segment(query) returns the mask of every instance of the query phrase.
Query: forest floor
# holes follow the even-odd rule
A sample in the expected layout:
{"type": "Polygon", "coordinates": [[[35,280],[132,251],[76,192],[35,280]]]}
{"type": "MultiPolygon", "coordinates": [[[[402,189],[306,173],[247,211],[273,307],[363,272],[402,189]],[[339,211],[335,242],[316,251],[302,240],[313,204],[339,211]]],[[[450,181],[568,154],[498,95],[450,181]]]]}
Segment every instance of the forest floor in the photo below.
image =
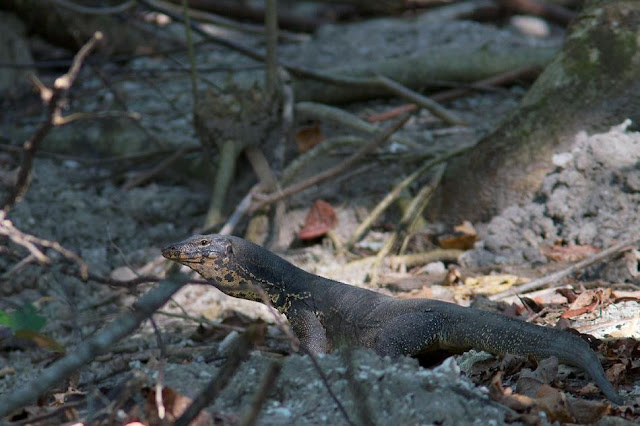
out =
{"type": "MultiPolygon", "coordinates": [[[[344,350],[318,357],[318,368],[309,357],[293,354],[287,338],[265,305],[233,299],[206,285],[187,285],[154,317],[163,339],[163,354],[153,328],[148,323],[82,369],[70,384],[96,406],[111,398],[122,398],[126,386],[142,395],[160,380],[177,396],[196,397],[223,365],[229,344],[252,323],[266,321],[266,336],[234,375],[202,420],[236,425],[259,403],[255,402],[265,373],[275,361],[283,367],[262,402],[258,424],[342,424],[347,422],[385,424],[487,424],[568,422],[572,423],[631,424],[640,420],[640,291],[638,246],[580,270],[548,289],[492,301],[490,296],[561,269],[640,232],[640,135],[626,122],[599,134],[576,134],[573,149],[554,155],[555,170],[548,174],[538,192],[522,205],[510,207],[487,223],[473,223],[476,242],[457,259],[396,267],[380,265],[378,290],[401,297],[429,297],[503,312],[549,326],[571,327],[596,338],[592,346],[603,355],[604,368],[627,402],[623,407],[611,407],[580,370],[560,365],[545,375],[546,362],[472,352],[423,368],[416,359],[389,360],[365,350],[344,350]],[[533,378],[562,391],[526,395],[526,379],[533,378]],[[510,388],[527,396],[513,397],[510,388]]],[[[167,70],[174,62],[164,57],[142,58],[121,65],[104,67],[111,84],[106,88],[87,66],[71,93],[70,111],[114,110],[122,99],[131,111],[142,113],[140,123],[163,143],[159,145],[128,120],[93,120],[53,130],[36,157],[31,188],[8,216],[17,228],[57,242],[84,258],[93,274],[124,280],[140,275],[163,276],[166,266],[159,249],[200,231],[210,196],[203,151],[188,152],[179,162],[132,189],[123,188],[138,173],[152,168],[177,147],[199,146],[191,115],[193,109],[188,74],[167,70]],[[152,151],[160,153],[130,160],[131,154],[152,151]]],[[[277,252],[304,270],[359,286],[369,286],[370,265],[353,259],[373,255],[393,231],[401,213],[394,206],[353,249],[357,256],[346,255],[327,239],[303,244],[296,237],[314,200],[327,200],[337,212],[336,240],[346,241],[358,224],[397,181],[428,158],[475,142],[515,107],[527,88],[518,85],[505,89],[478,92],[444,105],[464,119],[468,126],[448,126],[427,111],[418,112],[398,134],[422,144],[419,155],[395,140],[343,176],[289,198],[277,252]]],[[[10,244],[0,257],[3,311],[32,304],[46,321],[40,332],[72,353],[76,345],[129,309],[133,301],[152,284],[129,289],[75,279],[59,257],[46,267],[30,264],[14,267],[25,254],[10,244]]],[[[411,43],[430,35],[430,42],[470,43],[471,36],[497,43],[515,38],[537,43],[559,44],[563,32],[556,28],[545,41],[520,34],[514,26],[498,27],[460,20],[432,27],[417,20],[395,19],[326,26],[305,43],[283,46],[282,57],[297,58],[309,66],[338,63],[343,57],[362,58],[377,54],[382,44],[411,48],[411,43]]],[[[49,343],[13,338],[3,340],[0,352],[0,396],[32,382],[57,356],[49,343]]],[[[2,111],[2,143],[18,147],[43,118],[37,97],[24,95],[2,111]]],[[[434,222],[416,231],[408,245],[409,252],[423,252],[438,248],[437,237],[451,231],[434,222]]],[[[240,56],[218,48],[198,51],[198,63],[240,67],[256,64],[240,56]]],[[[241,161],[228,201],[230,213],[251,185],[250,167],[241,161]]],[[[363,118],[402,104],[398,99],[352,103],[347,110],[363,118]]],[[[295,179],[301,179],[346,158],[348,147],[326,153],[295,179]]],[[[295,131],[318,123],[324,138],[346,132],[337,123],[297,120],[295,131]]],[[[16,167],[20,157],[12,150],[0,151],[0,168],[6,172],[16,167]]],[[[122,406],[122,422],[146,410],[135,397],[122,406]]],[[[215,82],[226,78],[216,70],[205,76],[215,82]]],[[[42,80],[49,84],[56,75],[43,74],[42,80]]],[[[176,54],[180,63],[187,63],[186,54],[176,54]]],[[[71,394],[63,382],[57,392],[71,394]]],[[[30,407],[32,416],[46,409],[30,407]]],[[[403,53],[386,49],[391,56],[403,53]]]]}

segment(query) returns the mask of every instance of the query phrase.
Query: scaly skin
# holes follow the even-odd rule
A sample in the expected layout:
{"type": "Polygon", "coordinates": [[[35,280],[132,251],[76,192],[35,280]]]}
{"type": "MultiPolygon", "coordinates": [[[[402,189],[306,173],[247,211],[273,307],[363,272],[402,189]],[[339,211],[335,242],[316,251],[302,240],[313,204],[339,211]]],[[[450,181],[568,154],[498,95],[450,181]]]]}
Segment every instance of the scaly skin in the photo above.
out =
{"type": "Polygon", "coordinates": [[[231,296],[261,302],[266,294],[275,308],[287,316],[296,335],[306,350],[316,353],[328,352],[341,344],[354,344],[374,349],[378,354],[391,356],[414,355],[436,349],[454,350],[458,351],[474,348],[497,354],[533,355],[539,358],[555,356],[562,362],[580,367],[588,373],[610,401],[622,405],[623,400],[606,378],[599,360],[586,342],[579,337],[568,332],[535,325],[499,314],[468,308],[445,302],[425,299],[402,300],[307,273],[260,246],[236,237],[213,234],[194,236],[182,242],[173,244],[162,250],[162,256],[190,267],[222,291],[231,296]]]}

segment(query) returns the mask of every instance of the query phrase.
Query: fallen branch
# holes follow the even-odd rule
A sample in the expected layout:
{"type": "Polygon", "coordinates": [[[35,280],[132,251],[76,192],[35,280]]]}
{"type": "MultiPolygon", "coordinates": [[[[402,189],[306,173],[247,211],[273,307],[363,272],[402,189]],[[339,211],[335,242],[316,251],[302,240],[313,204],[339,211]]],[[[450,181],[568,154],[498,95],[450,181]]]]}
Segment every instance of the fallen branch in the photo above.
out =
{"type": "Polygon", "coordinates": [[[503,292],[492,295],[488,298],[492,300],[499,300],[506,297],[545,287],[553,287],[562,285],[561,280],[566,277],[591,265],[602,261],[610,257],[630,249],[640,241],[640,234],[635,236],[574,264],[566,268],[543,277],[515,287],[503,292]]]}

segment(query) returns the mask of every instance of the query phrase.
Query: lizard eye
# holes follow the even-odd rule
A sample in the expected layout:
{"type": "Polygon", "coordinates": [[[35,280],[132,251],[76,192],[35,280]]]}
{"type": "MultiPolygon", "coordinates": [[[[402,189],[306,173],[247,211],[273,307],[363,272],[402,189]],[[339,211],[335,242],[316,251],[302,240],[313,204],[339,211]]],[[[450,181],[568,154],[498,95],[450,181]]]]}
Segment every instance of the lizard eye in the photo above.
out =
{"type": "Polygon", "coordinates": [[[200,242],[200,245],[203,246],[203,247],[208,245],[208,240],[204,239],[203,238],[200,242]]]}

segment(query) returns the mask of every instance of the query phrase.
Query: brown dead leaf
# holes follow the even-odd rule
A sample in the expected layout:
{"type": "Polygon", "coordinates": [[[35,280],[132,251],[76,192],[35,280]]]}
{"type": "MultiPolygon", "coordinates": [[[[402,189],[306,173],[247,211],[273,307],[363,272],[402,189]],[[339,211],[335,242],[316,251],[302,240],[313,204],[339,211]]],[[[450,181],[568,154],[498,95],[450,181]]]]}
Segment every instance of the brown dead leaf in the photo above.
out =
{"type": "Polygon", "coordinates": [[[621,363],[616,363],[606,370],[605,374],[607,378],[611,383],[615,384],[620,382],[626,372],[626,368],[625,364],[621,363]]]}
{"type": "Polygon", "coordinates": [[[445,277],[442,285],[447,286],[457,285],[462,283],[462,276],[460,270],[453,265],[449,265],[448,268],[447,273],[445,277]]]}
{"type": "Polygon", "coordinates": [[[535,401],[537,408],[542,409],[546,414],[550,422],[558,421],[561,422],[572,422],[574,419],[569,410],[569,405],[567,401],[567,395],[548,385],[542,385],[538,390],[535,401]]]}
{"type": "Polygon", "coordinates": [[[306,217],[304,227],[298,233],[298,238],[301,240],[311,240],[322,236],[335,227],[338,221],[336,212],[330,204],[322,200],[316,200],[306,217]]]}
{"type": "Polygon", "coordinates": [[[541,388],[550,384],[556,379],[558,372],[558,359],[555,357],[551,357],[540,360],[537,367],[534,371],[526,369],[521,371],[520,376],[516,384],[516,389],[518,393],[534,398],[537,398],[541,388]]]}
{"type": "Polygon", "coordinates": [[[562,318],[573,318],[588,312],[592,312],[605,303],[610,303],[612,293],[611,289],[597,289],[595,290],[586,290],[583,292],[569,305],[568,310],[561,315],[562,318]]]}
{"type": "Polygon", "coordinates": [[[523,412],[534,406],[534,401],[532,398],[522,395],[514,394],[510,388],[503,389],[502,382],[502,372],[499,372],[494,375],[489,386],[489,395],[491,399],[506,406],[511,409],[519,412],[523,412]]]}
{"type": "Polygon", "coordinates": [[[596,424],[599,420],[610,412],[611,408],[610,404],[604,401],[599,401],[587,400],[576,398],[569,398],[568,403],[568,409],[574,419],[574,423],[587,424],[596,424]]]}
{"type": "Polygon", "coordinates": [[[444,249],[452,249],[469,250],[473,247],[477,239],[477,233],[470,222],[464,221],[463,223],[454,227],[454,232],[451,234],[443,235],[438,238],[438,245],[444,249]]]}
{"type": "Polygon", "coordinates": [[[569,245],[565,246],[559,245],[554,245],[552,246],[541,246],[540,249],[541,254],[551,260],[561,262],[574,262],[582,260],[601,251],[591,245],[569,245]]]}
{"type": "Polygon", "coordinates": [[[65,353],[65,348],[61,345],[54,339],[38,332],[33,330],[23,329],[15,332],[14,334],[16,338],[26,339],[32,341],[39,347],[56,353],[63,354],[65,353]]]}
{"type": "Polygon", "coordinates": [[[536,378],[532,377],[521,377],[517,380],[515,389],[518,394],[530,397],[535,398],[537,394],[539,389],[544,385],[541,381],[536,378]]]}
{"type": "Polygon", "coordinates": [[[314,125],[302,128],[296,133],[295,137],[298,147],[299,153],[304,153],[316,145],[322,142],[325,138],[318,124],[314,124],[314,125]]]}

